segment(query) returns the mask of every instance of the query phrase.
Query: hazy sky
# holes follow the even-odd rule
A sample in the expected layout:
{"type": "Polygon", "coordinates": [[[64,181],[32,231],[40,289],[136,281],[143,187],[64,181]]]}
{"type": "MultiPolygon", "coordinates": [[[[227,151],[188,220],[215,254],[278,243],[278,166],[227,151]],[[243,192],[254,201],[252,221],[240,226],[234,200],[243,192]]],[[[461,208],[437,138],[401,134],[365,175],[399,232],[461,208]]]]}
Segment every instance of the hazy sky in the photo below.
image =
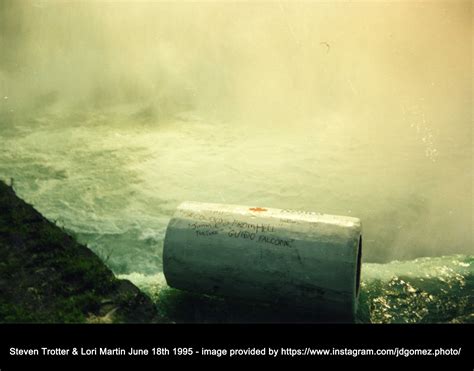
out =
{"type": "Polygon", "coordinates": [[[190,105],[258,124],[294,121],[337,114],[358,121],[366,121],[399,120],[400,106],[427,105],[440,125],[456,125],[465,132],[470,125],[472,74],[472,21],[471,2],[280,2],[248,3],[215,2],[39,1],[2,1],[0,5],[0,32],[1,38],[0,79],[2,93],[9,96],[12,105],[40,95],[75,103],[84,101],[101,104],[138,100],[162,106],[161,110],[190,105]]]}

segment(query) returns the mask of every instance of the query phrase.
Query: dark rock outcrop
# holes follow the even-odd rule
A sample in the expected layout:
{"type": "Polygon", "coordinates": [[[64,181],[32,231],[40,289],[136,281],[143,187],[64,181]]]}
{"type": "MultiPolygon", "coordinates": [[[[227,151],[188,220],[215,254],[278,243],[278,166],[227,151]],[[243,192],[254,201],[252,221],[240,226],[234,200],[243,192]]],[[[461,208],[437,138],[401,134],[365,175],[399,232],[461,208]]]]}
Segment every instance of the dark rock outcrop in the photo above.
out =
{"type": "Polygon", "coordinates": [[[80,244],[63,230],[46,219],[30,205],[18,198],[13,189],[0,181],[0,322],[77,322],[100,323],[135,322],[161,322],[153,302],[130,282],[125,280],[119,280],[90,249],[80,244]]]}

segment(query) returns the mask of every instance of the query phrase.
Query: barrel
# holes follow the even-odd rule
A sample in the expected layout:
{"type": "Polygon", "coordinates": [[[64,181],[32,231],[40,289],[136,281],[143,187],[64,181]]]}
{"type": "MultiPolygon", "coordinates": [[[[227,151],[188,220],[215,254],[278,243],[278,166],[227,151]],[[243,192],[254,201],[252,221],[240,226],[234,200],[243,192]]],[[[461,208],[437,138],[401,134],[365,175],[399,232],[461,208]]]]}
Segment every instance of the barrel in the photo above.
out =
{"type": "Polygon", "coordinates": [[[341,318],[353,318],[357,308],[360,284],[362,236],[360,219],[352,217],[328,215],[316,212],[262,207],[194,202],[184,202],[178,207],[167,228],[163,248],[163,272],[169,286],[191,292],[272,304],[331,314],[341,318]]]}

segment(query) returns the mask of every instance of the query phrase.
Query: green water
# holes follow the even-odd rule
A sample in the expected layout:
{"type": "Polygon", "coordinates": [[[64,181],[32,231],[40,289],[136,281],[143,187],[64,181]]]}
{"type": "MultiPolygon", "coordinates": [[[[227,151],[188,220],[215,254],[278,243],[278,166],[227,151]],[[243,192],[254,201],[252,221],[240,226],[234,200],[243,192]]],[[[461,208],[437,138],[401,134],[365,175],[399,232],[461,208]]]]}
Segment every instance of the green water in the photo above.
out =
{"type": "MultiPolygon", "coordinates": [[[[474,304],[473,300],[474,280],[473,257],[458,255],[433,258],[422,258],[410,261],[400,262],[396,261],[386,264],[364,263],[362,270],[363,274],[356,322],[385,323],[474,323],[474,304]]],[[[130,279],[159,304],[158,308],[163,317],[175,322],[256,322],[260,323],[297,322],[318,322],[323,319],[311,315],[311,313],[296,313],[273,306],[257,306],[247,303],[227,301],[222,299],[196,295],[179,291],[168,287],[162,274],[148,276],[137,273],[119,276],[130,279]]]]}
{"type": "MultiPolygon", "coordinates": [[[[381,323],[404,322],[468,322],[473,320],[474,267],[472,254],[435,256],[445,252],[435,243],[430,251],[433,238],[421,231],[437,232],[431,218],[439,219],[442,215],[432,215],[432,200],[423,198],[423,186],[418,186],[420,195],[391,194],[393,187],[374,195],[371,187],[362,188],[358,172],[339,165],[346,152],[338,156],[334,146],[322,139],[327,133],[306,134],[307,144],[299,144],[301,132],[284,139],[285,146],[272,146],[271,141],[282,142],[278,134],[271,137],[254,129],[254,138],[241,142],[242,128],[223,123],[208,122],[190,114],[175,117],[175,121],[159,127],[125,124],[115,115],[84,114],[77,116],[57,111],[30,123],[11,125],[12,131],[2,133],[0,160],[0,173],[3,179],[13,179],[18,194],[39,209],[44,215],[70,231],[99,255],[117,275],[131,280],[154,299],[163,315],[173,321],[229,322],[317,321],[306,314],[299,317],[273,309],[182,293],[167,287],[161,271],[162,242],[167,223],[178,203],[186,199],[297,208],[358,216],[362,218],[364,231],[362,279],[358,321],[381,323]],[[386,261],[428,253],[432,256],[380,264],[372,261],[386,261]],[[346,193],[347,184],[359,184],[358,192],[346,193]],[[413,223],[422,227],[418,234],[409,227],[413,223]],[[67,121],[70,125],[62,126],[57,123],[67,121]],[[406,232],[411,238],[400,237],[406,232]],[[279,169],[270,165],[277,162],[279,169]]],[[[445,232],[454,239],[453,243],[461,243],[466,236],[455,236],[450,212],[443,215],[446,227],[445,232]]],[[[364,146],[355,145],[350,150],[354,158],[364,157],[364,146]]],[[[133,116],[135,107],[120,107],[129,121],[133,116]]],[[[446,252],[455,251],[454,246],[444,246],[446,252]]],[[[372,166],[383,165],[372,159],[372,166]]]]}
{"type": "Polygon", "coordinates": [[[117,275],[129,278],[155,299],[163,314],[175,321],[277,321],[288,319],[286,312],[181,293],[166,287],[162,274],[162,246],[166,226],[178,204],[186,200],[297,209],[361,218],[364,237],[359,322],[472,322],[473,309],[472,54],[472,2],[234,2],[20,1],[4,0],[0,2],[0,179],[13,180],[16,193],[94,250],[117,275]]]}

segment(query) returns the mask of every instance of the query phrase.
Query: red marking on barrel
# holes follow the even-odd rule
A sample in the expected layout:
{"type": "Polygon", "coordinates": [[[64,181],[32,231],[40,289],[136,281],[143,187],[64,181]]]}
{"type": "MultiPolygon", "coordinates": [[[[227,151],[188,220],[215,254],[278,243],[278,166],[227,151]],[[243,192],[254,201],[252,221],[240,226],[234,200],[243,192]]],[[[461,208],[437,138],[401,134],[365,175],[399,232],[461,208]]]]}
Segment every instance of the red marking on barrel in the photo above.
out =
{"type": "Polygon", "coordinates": [[[267,211],[267,209],[259,207],[255,207],[253,208],[249,208],[250,211],[259,212],[267,211]]]}

